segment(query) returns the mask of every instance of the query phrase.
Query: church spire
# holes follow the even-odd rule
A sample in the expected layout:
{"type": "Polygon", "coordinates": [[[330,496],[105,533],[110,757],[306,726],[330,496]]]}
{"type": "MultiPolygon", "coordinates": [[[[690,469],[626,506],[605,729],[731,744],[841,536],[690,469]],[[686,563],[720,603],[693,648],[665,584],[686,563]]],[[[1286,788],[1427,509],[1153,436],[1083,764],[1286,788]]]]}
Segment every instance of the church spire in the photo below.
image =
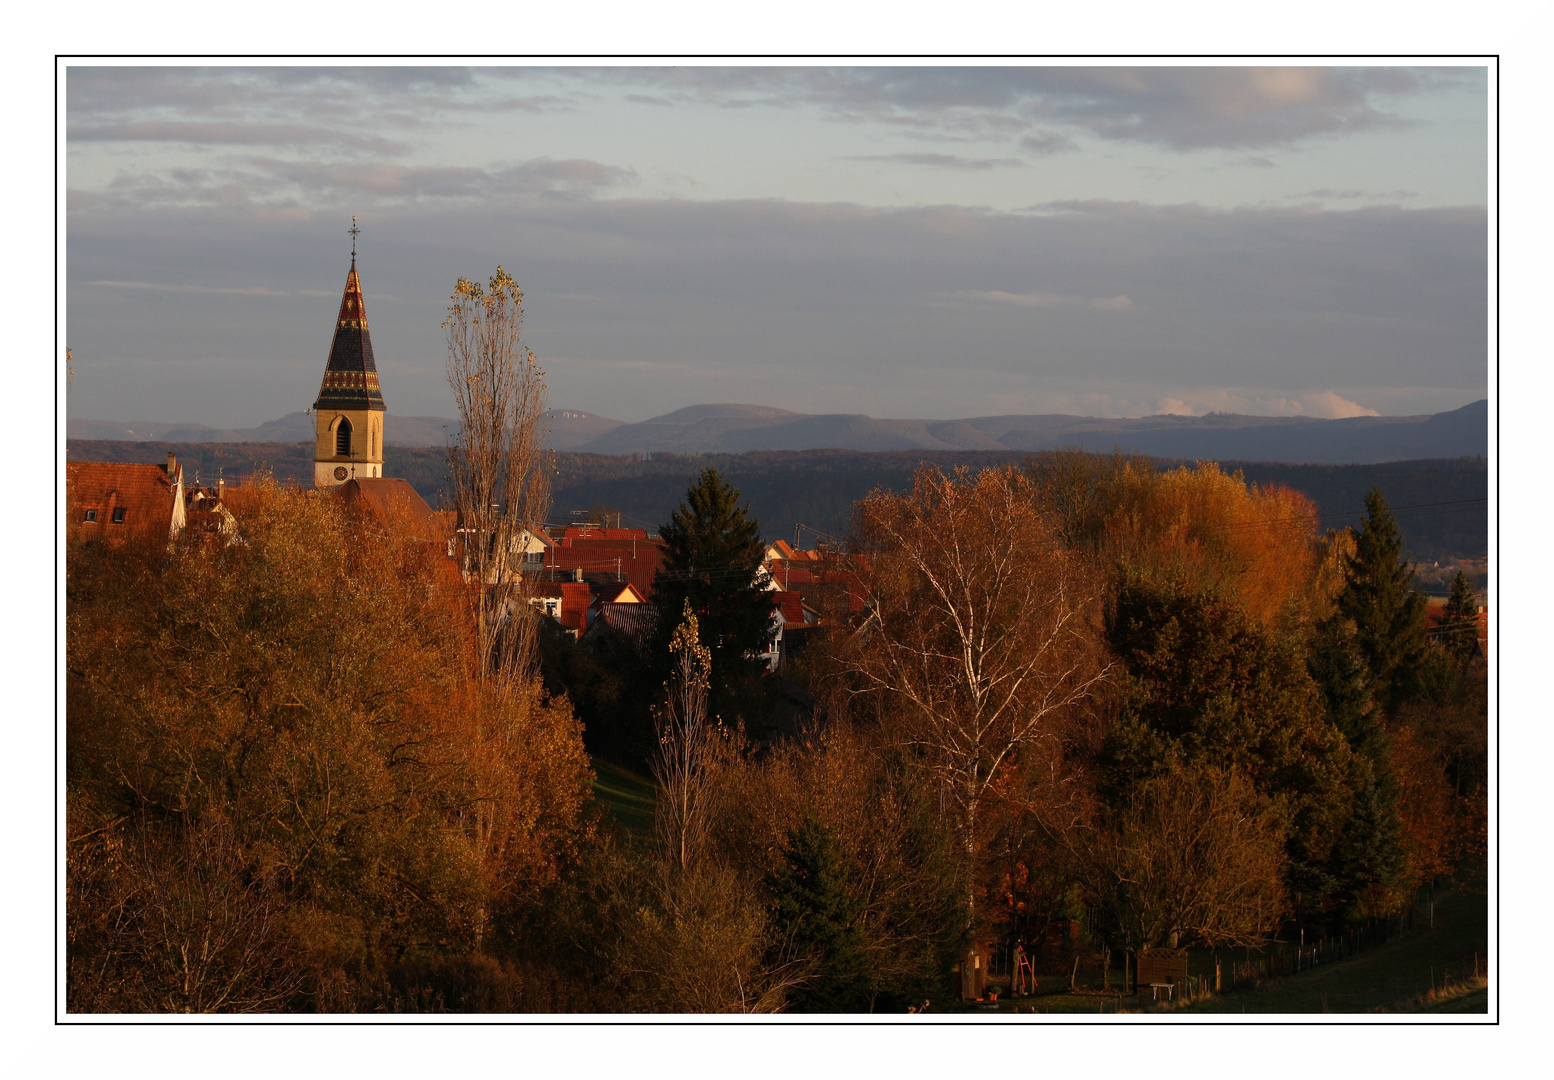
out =
{"type": "Polygon", "coordinates": [[[314,406],[316,410],[351,409],[386,410],[380,387],[356,264],[356,238],[360,230],[353,215],[352,234],[352,256],[327,365],[319,395],[314,406]]]}

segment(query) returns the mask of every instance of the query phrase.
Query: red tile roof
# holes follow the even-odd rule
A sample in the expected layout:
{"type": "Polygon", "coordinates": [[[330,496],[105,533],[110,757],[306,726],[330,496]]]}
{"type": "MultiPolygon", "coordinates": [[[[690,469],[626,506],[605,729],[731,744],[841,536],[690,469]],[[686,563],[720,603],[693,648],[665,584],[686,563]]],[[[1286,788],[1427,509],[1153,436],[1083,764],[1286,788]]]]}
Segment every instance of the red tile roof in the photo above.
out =
{"type": "MultiPolygon", "coordinates": [[[[1426,632],[1433,637],[1441,632],[1441,624],[1444,620],[1446,600],[1439,598],[1430,598],[1427,603],[1425,619],[1426,632]]],[[[1481,647],[1487,652],[1488,626],[1488,616],[1487,609],[1478,610],[1474,618],[1475,628],[1475,636],[1480,642],[1481,647]]]]}
{"type": "Polygon", "coordinates": [[[334,489],[333,496],[347,504],[364,509],[384,526],[402,523],[427,539],[445,539],[453,533],[442,531],[447,523],[447,517],[434,511],[406,480],[399,478],[355,478],[334,489]]]}
{"type": "Polygon", "coordinates": [[[170,478],[164,465],[150,464],[94,462],[67,462],[66,489],[67,521],[81,530],[81,535],[88,540],[109,539],[154,529],[168,535],[172,525],[174,512],[173,502],[178,471],[170,478]]]}
{"type": "Polygon", "coordinates": [[[663,560],[663,548],[658,544],[638,542],[635,547],[601,547],[558,544],[546,549],[544,556],[544,568],[553,571],[581,570],[585,576],[615,578],[618,573],[621,580],[630,584],[644,600],[651,597],[654,578],[663,560]]]}
{"type": "Polygon", "coordinates": [[[576,539],[609,540],[649,540],[648,531],[644,529],[615,529],[579,526],[566,526],[561,538],[563,542],[576,539]]]}
{"type": "Polygon", "coordinates": [[[806,623],[804,611],[803,599],[800,593],[793,591],[774,591],[772,595],[774,599],[774,606],[781,612],[784,622],[789,626],[802,626],[806,623]]]}
{"type": "Polygon", "coordinates": [[[564,628],[582,633],[587,627],[587,613],[592,597],[591,589],[586,582],[558,582],[535,584],[531,594],[538,597],[560,597],[562,602],[559,621],[564,628]]]}

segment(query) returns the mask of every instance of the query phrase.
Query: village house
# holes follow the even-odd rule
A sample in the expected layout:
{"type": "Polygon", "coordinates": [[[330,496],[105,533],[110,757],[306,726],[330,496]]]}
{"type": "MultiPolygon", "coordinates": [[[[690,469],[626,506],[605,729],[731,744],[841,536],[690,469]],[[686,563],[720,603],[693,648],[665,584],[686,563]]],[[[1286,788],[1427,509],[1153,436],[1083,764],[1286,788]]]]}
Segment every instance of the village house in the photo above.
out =
{"type": "Polygon", "coordinates": [[[531,604],[546,616],[554,620],[565,635],[576,641],[588,629],[590,608],[593,598],[589,583],[582,581],[557,581],[553,582],[541,582],[531,585],[528,591],[531,604]]]}
{"type": "Polygon", "coordinates": [[[183,530],[187,522],[182,468],[170,452],[165,465],[153,464],[93,462],[66,462],[66,503],[69,522],[84,540],[112,542],[154,534],[171,540],[183,530]]]}
{"type": "Polygon", "coordinates": [[[762,658],[770,672],[785,671],[791,658],[799,652],[807,640],[808,632],[820,624],[820,613],[804,603],[802,593],[772,588],[773,610],[773,635],[762,658]]]}
{"type": "Polygon", "coordinates": [[[590,526],[564,526],[552,530],[543,554],[542,568],[545,577],[553,581],[564,580],[630,584],[642,600],[651,598],[654,579],[664,560],[665,542],[643,529],[601,528],[590,526]]]}
{"type": "MultiPolygon", "coordinates": [[[[1443,625],[1445,615],[1446,599],[1432,596],[1428,601],[1426,610],[1425,627],[1427,636],[1434,642],[1441,643],[1445,638],[1445,629],[1443,625]]],[[[1488,658],[1488,617],[1487,608],[1482,604],[1477,604],[1474,618],[1475,658],[1488,658]]]]}

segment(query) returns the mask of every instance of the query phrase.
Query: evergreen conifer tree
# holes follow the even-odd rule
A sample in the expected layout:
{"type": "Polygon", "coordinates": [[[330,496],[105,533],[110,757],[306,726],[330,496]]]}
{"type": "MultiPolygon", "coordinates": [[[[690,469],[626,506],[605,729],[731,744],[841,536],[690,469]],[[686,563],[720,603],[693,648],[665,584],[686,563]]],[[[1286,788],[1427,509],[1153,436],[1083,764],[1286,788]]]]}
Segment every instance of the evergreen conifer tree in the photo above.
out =
{"type": "Polygon", "coordinates": [[[1452,582],[1449,598],[1444,610],[1443,625],[1446,649],[1460,663],[1466,663],[1473,655],[1477,637],[1477,602],[1471,587],[1462,571],[1458,570],[1452,582]]]}
{"type": "Polygon", "coordinates": [[[711,652],[714,708],[726,704],[729,686],[759,671],[758,654],[764,650],[772,632],[773,613],[771,595],[756,582],[764,551],[759,524],[740,503],[739,493],[712,468],[705,468],[691,486],[668,524],[660,526],[659,534],[667,543],[665,561],[654,581],[654,602],[658,610],[659,655],[666,655],[668,637],[680,623],[686,603],[698,620],[701,641],[711,652]]]}
{"type": "Polygon", "coordinates": [[[1353,624],[1356,643],[1369,669],[1374,693],[1379,704],[1390,710],[1417,692],[1429,655],[1424,626],[1426,599],[1413,583],[1413,563],[1405,557],[1401,535],[1379,487],[1374,487],[1366,497],[1367,517],[1356,539],[1356,552],[1345,561],[1345,586],[1337,598],[1338,613],[1353,624]]]}
{"type": "Polygon", "coordinates": [[[1307,653],[1308,670],[1322,692],[1329,719],[1344,735],[1352,750],[1372,760],[1377,759],[1382,737],[1379,714],[1372,708],[1369,670],[1361,653],[1352,627],[1340,616],[1323,621],[1318,627],[1307,653]]]}
{"type": "Polygon", "coordinates": [[[1367,777],[1360,785],[1353,813],[1333,854],[1332,873],[1338,888],[1339,918],[1352,924],[1394,913],[1401,903],[1406,871],[1406,855],[1394,792],[1388,792],[1386,783],[1367,777]]]}
{"type": "Polygon", "coordinates": [[[795,952],[809,957],[817,966],[817,974],[789,1000],[796,1011],[837,1013],[868,1011],[868,986],[859,905],[848,895],[846,867],[832,831],[812,817],[806,817],[790,835],[784,855],[785,867],[766,882],[772,894],[774,919],[795,952]]]}

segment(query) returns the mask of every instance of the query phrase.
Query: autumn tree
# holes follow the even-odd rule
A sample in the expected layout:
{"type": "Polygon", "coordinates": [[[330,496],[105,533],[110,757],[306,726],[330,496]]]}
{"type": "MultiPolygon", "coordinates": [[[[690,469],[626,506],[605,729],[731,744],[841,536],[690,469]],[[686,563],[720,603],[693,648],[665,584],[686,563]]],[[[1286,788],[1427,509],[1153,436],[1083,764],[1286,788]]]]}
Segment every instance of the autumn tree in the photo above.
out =
{"type": "Polygon", "coordinates": [[[1064,839],[1077,856],[1078,871],[1100,907],[1104,928],[1130,949],[1183,944],[1261,946],[1276,929],[1287,912],[1283,824],[1267,798],[1259,794],[1240,770],[1201,765],[1162,773],[1143,782],[1086,827],[1065,832],[1064,839]]]}
{"type": "Polygon", "coordinates": [[[475,634],[444,547],[403,529],[375,527],[335,499],[260,483],[243,489],[236,539],[187,531],[176,544],[114,549],[74,544],[67,554],[67,813],[73,890],[70,1007],[102,1008],[126,987],[122,1008],[284,1008],[346,1011],[361,1007],[364,971],[408,953],[476,951],[507,916],[556,881],[581,839],[591,777],[576,721],[563,702],[546,701],[532,682],[499,688],[478,679],[475,634]],[[212,958],[175,995],[165,974],[146,984],[140,975],[173,971],[189,948],[212,958]]]}
{"type": "MultiPolygon", "coordinates": [[[[857,507],[858,562],[867,592],[868,620],[858,635],[853,669],[862,686],[882,696],[884,723],[930,779],[954,822],[968,876],[979,868],[985,837],[984,810],[1025,752],[1057,735],[1070,709],[1088,697],[1105,674],[1097,649],[1099,585],[1044,521],[1035,504],[1028,478],[1018,472],[990,469],[974,476],[920,469],[909,494],[874,493],[857,507]]],[[[967,888],[967,926],[974,922],[974,892],[967,888]]]]}
{"type": "Polygon", "coordinates": [[[1250,486],[1240,475],[1211,462],[1161,471],[1148,457],[1115,454],[1108,456],[1069,450],[1036,454],[1025,466],[1040,506],[1071,546],[1108,572],[1124,565],[1188,582],[1193,588],[1232,594],[1252,617],[1268,625],[1303,604],[1317,568],[1317,547],[1312,540],[1318,514],[1308,498],[1281,485],[1250,486]]]}
{"type": "Polygon", "coordinates": [[[460,432],[449,452],[450,493],[460,521],[461,553],[468,576],[485,586],[472,594],[483,674],[499,680],[528,680],[536,666],[537,619],[526,599],[530,585],[519,565],[525,534],[538,534],[549,508],[545,374],[522,341],[522,289],[500,265],[486,285],[459,277],[443,323],[447,344],[446,374],[459,414],[460,432]]]}
{"type": "Polygon", "coordinates": [[[657,784],[655,822],[665,862],[683,871],[688,870],[704,847],[709,823],[710,775],[722,736],[717,719],[710,713],[708,700],[711,671],[711,651],[701,643],[697,620],[687,600],[670,646],[673,668],[664,689],[665,699],[656,714],[657,745],[650,764],[657,784]]]}
{"type": "Polygon", "coordinates": [[[849,1005],[869,1011],[902,1011],[938,994],[941,977],[965,928],[962,874],[955,836],[937,814],[937,801],[914,772],[900,768],[900,752],[876,726],[856,724],[838,711],[820,731],[733,758],[719,773],[710,849],[718,860],[764,878],[773,894],[790,887],[792,874],[813,875],[798,893],[811,896],[789,909],[769,898],[775,924],[772,948],[813,964],[806,987],[795,993],[793,1009],[820,1008],[842,986],[826,979],[843,971],[849,1005]],[[833,912],[825,919],[852,927],[838,938],[840,953],[802,927],[798,908],[812,905],[833,912]],[[812,834],[795,848],[794,822],[813,822],[812,834]],[[819,985],[820,998],[811,998],[808,987],[819,985]]]}

